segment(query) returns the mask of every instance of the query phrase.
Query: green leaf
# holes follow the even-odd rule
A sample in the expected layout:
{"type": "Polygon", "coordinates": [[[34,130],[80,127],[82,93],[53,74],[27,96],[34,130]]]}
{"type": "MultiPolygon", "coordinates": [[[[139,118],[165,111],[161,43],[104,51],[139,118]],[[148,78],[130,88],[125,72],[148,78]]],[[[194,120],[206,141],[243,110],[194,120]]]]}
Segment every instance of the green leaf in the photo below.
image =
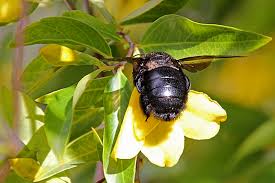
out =
{"type": "Polygon", "coordinates": [[[76,139],[66,146],[65,155],[64,153],[63,159],[62,161],[58,161],[52,152],[50,152],[36,175],[34,182],[36,182],[41,181],[59,173],[64,171],[75,167],[80,164],[96,162],[99,160],[102,152],[102,144],[101,140],[95,130],[94,130],[87,133],[76,139]]]}
{"type": "Polygon", "coordinates": [[[74,11],[65,12],[63,15],[63,16],[78,20],[88,25],[97,31],[105,38],[114,40],[118,41],[121,40],[121,39],[116,32],[116,28],[115,25],[111,24],[106,24],[100,20],[88,14],[78,10],[74,11]]]}
{"type": "Polygon", "coordinates": [[[13,171],[10,171],[10,172],[6,178],[5,179],[5,183],[32,183],[32,181],[27,180],[23,178],[18,175],[13,171]]]}
{"type": "Polygon", "coordinates": [[[109,82],[105,89],[103,101],[105,113],[105,125],[103,139],[104,144],[103,145],[103,164],[105,177],[108,182],[116,183],[115,182],[121,183],[120,182],[128,183],[134,182],[135,172],[135,165],[136,159],[126,160],[118,160],[116,161],[110,157],[111,152],[119,129],[125,113],[130,98],[131,90],[127,78],[123,74],[120,69],[116,74],[109,82]]]}
{"type": "Polygon", "coordinates": [[[184,17],[176,15],[168,15],[160,18],[153,23],[146,32],[143,37],[140,46],[145,52],[160,51],[167,52],[177,59],[193,56],[201,56],[205,55],[216,56],[222,55],[235,56],[244,55],[261,47],[269,42],[271,38],[258,34],[241,30],[234,28],[225,26],[210,24],[203,24],[194,22],[184,17]]]}
{"type": "Polygon", "coordinates": [[[144,4],[145,5],[133,12],[124,19],[121,24],[123,25],[141,23],[153,22],[154,21],[160,17],[164,15],[171,14],[176,12],[184,6],[188,0],[151,0],[144,4]]]}
{"type": "Polygon", "coordinates": [[[274,134],[275,128],[275,120],[273,119],[274,120],[270,120],[264,123],[260,126],[253,132],[247,137],[237,150],[233,157],[233,164],[235,164],[245,157],[254,153],[258,151],[262,150],[268,146],[274,144],[275,140],[275,132],[274,134]]]}
{"type": "Polygon", "coordinates": [[[5,87],[0,87],[0,102],[1,100],[0,107],[0,113],[3,118],[7,121],[10,126],[12,126],[13,120],[14,109],[13,106],[14,103],[13,98],[12,91],[5,87]]]}
{"type": "Polygon", "coordinates": [[[104,1],[93,0],[89,0],[93,5],[94,8],[99,11],[99,13],[103,16],[106,21],[112,24],[116,24],[116,22],[114,18],[105,6],[105,5],[104,1]]]}
{"type": "Polygon", "coordinates": [[[91,182],[95,174],[96,170],[96,164],[94,163],[86,163],[84,164],[79,166],[73,169],[66,171],[66,173],[71,179],[73,183],[86,183],[91,182]]]}
{"type": "Polygon", "coordinates": [[[76,88],[74,93],[73,102],[73,120],[71,140],[89,131],[93,127],[97,127],[104,119],[103,99],[103,95],[104,89],[111,77],[106,77],[96,78],[103,70],[99,69],[81,79],[76,88]]]}
{"type": "Polygon", "coordinates": [[[24,45],[43,44],[66,44],[79,45],[87,47],[106,57],[111,57],[111,52],[110,48],[107,43],[104,39],[95,29],[84,23],[74,19],[66,17],[50,17],[39,20],[41,21],[32,24],[26,27],[24,31],[24,45]]]}
{"type": "Polygon", "coordinates": [[[45,132],[44,126],[42,126],[39,130],[38,129],[34,135],[33,135],[31,139],[28,143],[20,152],[17,156],[17,158],[31,158],[36,160],[41,164],[43,162],[50,150],[45,132]]]}
{"type": "Polygon", "coordinates": [[[75,66],[71,65],[62,67],[56,67],[49,63],[44,57],[40,55],[33,60],[27,67],[24,71],[21,77],[22,87],[23,92],[35,99],[39,97],[49,93],[72,85],[76,83],[83,77],[95,69],[90,65],[85,65],[75,66]]]}
{"type": "Polygon", "coordinates": [[[69,177],[62,176],[64,177],[55,177],[51,179],[46,181],[45,183],[71,183],[71,181],[69,177]]]}
{"type": "Polygon", "coordinates": [[[65,149],[65,147],[69,139],[70,132],[72,121],[72,101],[73,93],[75,88],[73,87],[62,89],[48,105],[45,112],[45,131],[49,145],[59,160],[61,160],[63,156],[65,149]]]}

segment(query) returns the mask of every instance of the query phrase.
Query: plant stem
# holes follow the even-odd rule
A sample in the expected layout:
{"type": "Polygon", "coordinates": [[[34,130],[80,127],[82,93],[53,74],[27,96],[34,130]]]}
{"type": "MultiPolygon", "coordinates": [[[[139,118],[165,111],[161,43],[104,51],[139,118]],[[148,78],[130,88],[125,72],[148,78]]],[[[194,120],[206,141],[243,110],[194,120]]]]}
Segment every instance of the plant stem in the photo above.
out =
{"type": "Polygon", "coordinates": [[[123,37],[123,38],[129,45],[128,53],[127,53],[126,57],[131,57],[133,55],[135,46],[134,42],[132,41],[129,35],[121,31],[117,33],[123,37]]]}
{"type": "Polygon", "coordinates": [[[15,132],[18,130],[19,124],[20,111],[19,96],[18,90],[20,89],[21,85],[20,81],[20,77],[22,73],[23,64],[24,48],[24,43],[23,30],[27,23],[27,17],[24,11],[26,9],[26,5],[24,0],[22,0],[21,3],[23,11],[22,12],[21,18],[17,24],[16,31],[16,41],[15,58],[13,63],[12,76],[12,81],[13,95],[14,101],[13,99],[14,113],[13,124],[13,128],[15,132]]]}
{"type": "Polygon", "coordinates": [[[76,10],[76,7],[74,3],[69,0],[64,0],[65,5],[67,6],[69,10],[76,10]]]}
{"type": "Polygon", "coordinates": [[[101,183],[105,181],[104,173],[103,168],[102,162],[98,162],[96,166],[95,178],[95,182],[97,183],[101,183]]]}
{"type": "Polygon", "coordinates": [[[8,162],[7,161],[1,165],[0,170],[0,183],[4,183],[7,176],[10,170],[10,166],[8,162]]]}

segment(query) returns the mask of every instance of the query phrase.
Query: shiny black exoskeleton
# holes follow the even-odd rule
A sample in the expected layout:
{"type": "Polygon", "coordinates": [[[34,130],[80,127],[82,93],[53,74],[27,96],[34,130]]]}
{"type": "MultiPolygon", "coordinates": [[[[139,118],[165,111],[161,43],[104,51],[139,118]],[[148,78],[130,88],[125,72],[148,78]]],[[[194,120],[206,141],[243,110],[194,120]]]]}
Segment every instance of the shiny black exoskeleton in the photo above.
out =
{"type": "Polygon", "coordinates": [[[160,118],[166,121],[169,121],[177,117],[182,110],[184,109],[186,100],[187,100],[187,95],[190,88],[190,84],[189,80],[182,70],[177,60],[174,59],[169,55],[163,52],[152,52],[141,57],[134,65],[133,75],[134,79],[134,83],[138,90],[140,94],[140,100],[141,106],[148,119],[151,113],[156,117],[160,118]]]}

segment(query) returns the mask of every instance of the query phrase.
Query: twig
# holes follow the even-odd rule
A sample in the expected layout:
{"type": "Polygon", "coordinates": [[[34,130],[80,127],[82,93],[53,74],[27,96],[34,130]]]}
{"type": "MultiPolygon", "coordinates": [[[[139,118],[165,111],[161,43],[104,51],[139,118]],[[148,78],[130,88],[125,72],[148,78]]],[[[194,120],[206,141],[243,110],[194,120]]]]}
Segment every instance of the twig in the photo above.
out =
{"type": "Polygon", "coordinates": [[[21,1],[23,11],[22,12],[21,18],[17,24],[16,31],[16,44],[15,55],[15,59],[13,63],[12,76],[13,98],[14,98],[13,103],[14,109],[13,128],[16,132],[18,128],[19,124],[20,111],[19,96],[18,91],[21,87],[20,78],[22,71],[23,64],[24,46],[24,38],[22,32],[27,23],[27,17],[24,11],[26,9],[26,5],[24,0],[21,1]]]}
{"type": "Polygon", "coordinates": [[[98,162],[96,166],[95,178],[94,182],[99,183],[100,183],[104,182],[105,178],[104,175],[103,166],[102,162],[98,162]]]}
{"type": "Polygon", "coordinates": [[[127,53],[126,57],[131,57],[133,55],[135,46],[134,42],[132,41],[129,35],[121,31],[120,32],[116,32],[123,37],[123,38],[129,45],[128,53],[127,53]]]}
{"type": "Polygon", "coordinates": [[[0,183],[4,183],[7,176],[10,170],[10,166],[8,162],[7,161],[1,165],[0,170],[0,183]]]}
{"type": "Polygon", "coordinates": [[[74,3],[69,0],[64,0],[65,5],[67,6],[69,10],[76,10],[76,7],[74,3]]]}
{"type": "Polygon", "coordinates": [[[99,180],[95,183],[103,183],[105,180],[105,178],[103,178],[99,180]]]}
{"type": "Polygon", "coordinates": [[[91,15],[95,15],[94,14],[93,10],[90,5],[89,0],[84,0],[84,4],[88,13],[91,15]]]}
{"type": "Polygon", "coordinates": [[[143,163],[143,159],[142,158],[138,156],[137,158],[136,165],[135,181],[135,183],[140,183],[141,182],[140,179],[140,173],[143,163]]]}

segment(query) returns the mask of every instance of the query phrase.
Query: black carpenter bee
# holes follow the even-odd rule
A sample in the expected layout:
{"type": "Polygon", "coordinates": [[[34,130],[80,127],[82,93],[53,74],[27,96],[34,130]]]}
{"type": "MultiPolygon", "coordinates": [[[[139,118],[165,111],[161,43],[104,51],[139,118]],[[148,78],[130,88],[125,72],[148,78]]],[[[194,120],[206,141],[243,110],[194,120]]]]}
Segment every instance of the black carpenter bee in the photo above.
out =
{"type": "Polygon", "coordinates": [[[134,83],[137,89],[140,94],[140,103],[144,113],[147,117],[147,120],[151,113],[156,117],[168,121],[175,119],[185,107],[185,104],[187,100],[187,95],[190,89],[190,82],[188,78],[182,70],[182,68],[187,70],[191,72],[196,72],[204,69],[210,65],[211,59],[218,58],[231,58],[235,56],[203,56],[189,57],[177,60],[168,54],[163,52],[153,52],[146,54],[140,56],[142,57],[134,58],[127,57],[120,60],[125,60],[133,62],[133,77],[134,83]]]}

